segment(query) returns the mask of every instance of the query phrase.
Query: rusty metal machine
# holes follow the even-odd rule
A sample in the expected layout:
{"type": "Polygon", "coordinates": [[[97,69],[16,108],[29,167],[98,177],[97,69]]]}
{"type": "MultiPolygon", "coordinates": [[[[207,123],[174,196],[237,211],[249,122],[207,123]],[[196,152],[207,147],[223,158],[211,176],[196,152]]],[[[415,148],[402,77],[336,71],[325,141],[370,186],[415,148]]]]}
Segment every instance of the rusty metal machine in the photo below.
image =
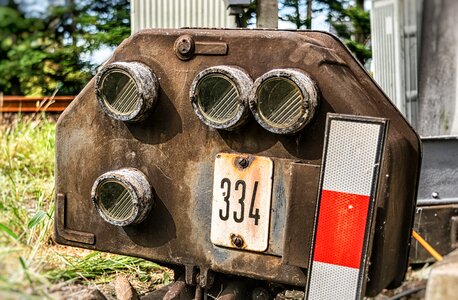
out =
{"type": "Polygon", "coordinates": [[[119,46],[112,57],[60,117],[57,128],[56,157],[56,241],[63,244],[140,257],[166,265],[174,270],[176,282],[164,298],[199,299],[209,295],[227,297],[222,299],[290,299],[286,291],[303,291],[301,299],[357,299],[378,294],[384,287],[400,285],[407,267],[421,156],[420,141],[416,133],[344,45],[335,37],[324,32],[299,31],[181,29],[177,30],[144,30],[132,36],[119,46]]]}

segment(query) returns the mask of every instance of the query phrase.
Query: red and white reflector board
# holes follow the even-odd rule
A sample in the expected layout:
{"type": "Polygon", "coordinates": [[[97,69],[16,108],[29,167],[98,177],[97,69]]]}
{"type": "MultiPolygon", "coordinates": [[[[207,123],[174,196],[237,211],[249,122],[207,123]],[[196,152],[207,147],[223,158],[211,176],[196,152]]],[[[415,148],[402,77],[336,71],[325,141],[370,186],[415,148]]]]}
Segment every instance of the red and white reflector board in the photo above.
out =
{"type": "Polygon", "coordinates": [[[386,119],[334,114],[328,114],[325,135],[323,158],[322,163],[321,184],[315,217],[311,255],[308,272],[307,299],[311,300],[316,299],[322,300],[331,299],[361,299],[364,295],[367,273],[368,253],[374,217],[375,199],[387,123],[386,119]]]}

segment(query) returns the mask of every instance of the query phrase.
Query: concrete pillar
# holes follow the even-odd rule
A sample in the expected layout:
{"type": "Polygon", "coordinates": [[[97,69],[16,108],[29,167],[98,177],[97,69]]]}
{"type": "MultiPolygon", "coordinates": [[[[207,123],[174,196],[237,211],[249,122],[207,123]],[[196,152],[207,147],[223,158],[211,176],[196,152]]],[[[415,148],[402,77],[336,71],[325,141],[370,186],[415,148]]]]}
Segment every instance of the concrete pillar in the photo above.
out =
{"type": "Polygon", "coordinates": [[[424,136],[439,135],[454,135],[458,134],[458,31],[456,25],[458,13],[458,1],[454,0],[424,0],[421,45],[419,84],[419,109],[418,130],[420,134],[424,136]]]}

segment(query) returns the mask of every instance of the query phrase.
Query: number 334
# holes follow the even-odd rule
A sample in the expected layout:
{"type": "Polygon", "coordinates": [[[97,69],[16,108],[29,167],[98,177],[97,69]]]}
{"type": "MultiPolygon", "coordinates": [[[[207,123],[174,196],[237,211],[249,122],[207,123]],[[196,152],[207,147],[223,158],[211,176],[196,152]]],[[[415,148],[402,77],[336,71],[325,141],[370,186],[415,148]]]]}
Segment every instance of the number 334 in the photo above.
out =
{"type": "MultiPolygon", "coordinates": [[[[234,191],[240,191],[240,197],[238,200],[239,206],[239,210],[233,210],[233,218],[235,222],[240,223],[244,222],[245,210],[246,182],[244,180],[237,180],[234,185],[234,191]]],[[[223,178],[221,181],[221,188],[223,192],[223,200],[225,203],[225,209],[219,209],[219,216],[221,220],[226,221],[230,218],[230,208],[231,186],[232,184],[229,178],[223,178]]],[[[253,192],[251,196],[251,200],[249,209],[249,213],[248,217],[254,219],[254,224],[257,225],[260,218],[259,210],[258,208],[254,209],[258,184],[258,181],[254,181],[253,192]]]]}

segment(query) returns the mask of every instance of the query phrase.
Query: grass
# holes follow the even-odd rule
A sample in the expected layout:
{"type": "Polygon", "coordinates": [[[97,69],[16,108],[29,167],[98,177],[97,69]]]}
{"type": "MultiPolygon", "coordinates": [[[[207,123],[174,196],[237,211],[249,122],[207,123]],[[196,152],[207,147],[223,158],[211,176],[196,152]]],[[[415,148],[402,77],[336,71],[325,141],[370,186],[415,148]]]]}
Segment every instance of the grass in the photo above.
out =
{"type": "Polygon", "coordinates": [[[103,284],[111,281],[117,274],[124,273],[136,284],[145,289],[152,284],[167,283],[170,274],[154,263],[136,258],[106,254],[55,245],[51,237],[54,211],[53,197],[54,189],[54,153],[55,121],[43,115],[30,117],[18,115],[7,122],[1,122],[0,129],[0,293],[0,299],[49,298],[50,287],[59,283],[72,282],[80,282],[86,284],[103,284]]]}

